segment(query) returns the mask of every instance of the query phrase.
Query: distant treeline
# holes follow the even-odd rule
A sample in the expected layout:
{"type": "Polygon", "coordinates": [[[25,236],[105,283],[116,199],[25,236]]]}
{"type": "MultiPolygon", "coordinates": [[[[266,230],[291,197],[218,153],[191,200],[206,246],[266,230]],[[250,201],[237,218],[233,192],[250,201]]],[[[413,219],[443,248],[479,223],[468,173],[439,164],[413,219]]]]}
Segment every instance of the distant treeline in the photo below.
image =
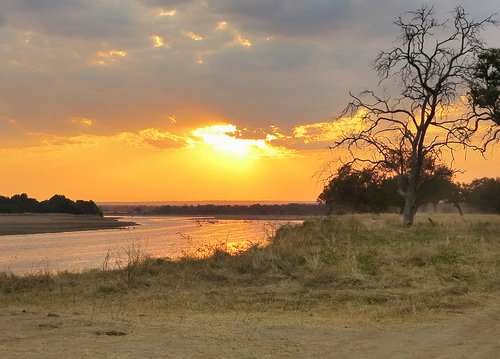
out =
{"type": "Polygon", "coordinates": [[[63,195],[55,195],[51,198],[40,202],[33,198],[29,198],[26,193],[14,195],[11,197],[0,196],[0,213],[57,213],[80,214],[89,214],[102,216],[102,212],[96,204],[92,201],[85,201],[81,200],[73,201],[67,198],[63,195]]]}
{"type": "Polygon", "coordinates": [[[293,215],[309,215],[318,216],[325,215],[327,211],[326,205],[320,204],[309,204],[292,203],[288,204],[278,204],[268,205],[264,204],[242,205],[214,205],[210,204],[202,205],[187,205],[177,206],[173,205],[151,206],[140,206],[112,205],[102,206],[103,210],[107,212],[114,212],[157,215],[182,215],[191,216],[214,215],[266,215],[270,216],[293,215]]]}

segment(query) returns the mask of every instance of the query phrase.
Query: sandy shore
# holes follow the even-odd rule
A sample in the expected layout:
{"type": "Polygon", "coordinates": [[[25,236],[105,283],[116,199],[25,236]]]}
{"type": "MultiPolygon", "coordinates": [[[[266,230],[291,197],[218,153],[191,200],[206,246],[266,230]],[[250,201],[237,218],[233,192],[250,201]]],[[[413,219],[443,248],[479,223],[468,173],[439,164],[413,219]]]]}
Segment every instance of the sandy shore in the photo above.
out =
{"type": "Polygon", "coordinates": [[[32,234],[39,233],[49,233],[75,231],[94,230],[120,228],[136,224],[133,222],[121,222],[116,218],[105,217],[107,218],[90,215],[54,214],[0,214],[0,235],[32,234]]]}
{"type": "Polygon", "coordinates": [[[0,339],[0,350],[5,358],[199,358],[371,358],[467,358],[496,359],[500,350],[500,305],[491,300],[485,307],[460,313],[447,320],[425,324],[414,324],[406,323],[368,326],[350,325],[340,322],[326,313],[302,312],[267,313],[263,312],[186,313],[167,310],[164,314],[152,316],[148,314],[131,315],[110,309],[108,314],[97,301],[95,310],[85,313],[81,308],[68,306],[64,311],[50,312],[57,308],[44,308],[13,306],[0,308],[0,332],[4,333],[0,339]]]}

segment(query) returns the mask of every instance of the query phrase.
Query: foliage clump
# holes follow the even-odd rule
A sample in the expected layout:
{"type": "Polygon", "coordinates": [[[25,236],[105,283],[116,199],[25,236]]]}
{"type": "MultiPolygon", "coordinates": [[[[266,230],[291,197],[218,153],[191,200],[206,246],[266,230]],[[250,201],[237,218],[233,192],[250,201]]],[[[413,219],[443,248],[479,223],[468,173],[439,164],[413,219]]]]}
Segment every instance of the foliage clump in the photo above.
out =
{"type": "Polygon", "coordinates": [[[59,213],[78,214],[103,215],[102,211],[99,208],[92,200],[88,201],[81,200],[73,201],[67,198],[63,195],[55,195],[48,200],[40,202],[33,198],[27,197],[29,196],[25,193],[14,195],[11,197],[0,196],[0,213],[59,213]]]}

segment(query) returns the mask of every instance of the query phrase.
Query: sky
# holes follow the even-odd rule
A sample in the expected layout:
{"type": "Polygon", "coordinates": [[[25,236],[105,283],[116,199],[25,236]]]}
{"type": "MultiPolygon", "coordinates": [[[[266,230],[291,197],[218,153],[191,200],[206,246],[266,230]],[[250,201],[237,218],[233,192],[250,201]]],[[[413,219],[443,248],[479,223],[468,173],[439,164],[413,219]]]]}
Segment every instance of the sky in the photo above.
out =
{"type": "MultiPolygon", "coordinates": [[[[92,199],[96,201],[166,201],[247,200],[314,201],[322,190],[325,168],[336,168],[329,146],[349,119],[335,120],[349,101],[349,93],[377,87],[378,79],[371,65],[380,50],[387,50],[396,44],[397,28],[391,24],[400,13],[421,8],[422,1],[404,0],[5,0],[0,1],[0,194],[7,195],[24,192],[41,200],[58,193],[74,199],[92,199]]],[[[454,166],[464,171],[457,179],[464,181],[483,176],[500,177],[500,154],[493,148],[483,160],[477,153],[457,153],[454,166]]],[[[456,5],[462,5],[472,18],[479,20],[500,11],[498,0],[444,0],[435,5],[436,14],[445,18],[456,5]]],[[[500,28],[489,28],[482,35],[489,46],[500,47],[500,28]]]]}

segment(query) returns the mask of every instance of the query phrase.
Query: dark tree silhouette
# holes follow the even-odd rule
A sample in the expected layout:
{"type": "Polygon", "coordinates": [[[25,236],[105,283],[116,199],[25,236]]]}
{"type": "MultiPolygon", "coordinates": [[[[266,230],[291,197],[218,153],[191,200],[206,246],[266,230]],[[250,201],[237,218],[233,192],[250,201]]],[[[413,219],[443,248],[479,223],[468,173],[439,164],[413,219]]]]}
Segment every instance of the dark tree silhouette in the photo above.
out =
{"type": "MultiPolygon", "coordinates": [[[[395,209],[404,210],[404,198],[393,194],[397,192],[398,182],[398,177],[386,177],[385,171],[367,168],[358,171],[347,165],[340,168],[336,176],[332,177],[318,198],[318,202],[323,203],[329,208],[329,212],[336,212],[340,213],[346,210],[356,212],[374,212],[391,211],[395,209]]],[[[460,186],[452,182],[454,171],[442,164],[436,165],[434,161],[428,161],[423,176],[423,181],[416,202],[417,207],[428,204],[433,204],[434,208],[441,201],[453,204],[461,212],[460,202],[464,201],[459,190],[460,186]]]]}
{"type": "Polygon", "coordinates": [[[437,165],[432,174],[428,175],[424,180],[419,190],[416,202],[418,206],[424,205],[429,203],[433,205],[435,210],[438,203],[451,197],[454,187],[452,180],[453,175],[453,171],[444,165],[437,165]]]}
{"type": "Polygon", "coordinates": [[[470,85],[469,100],[472,110],[471,117],[474,117],[476,126],[483,121],[489,122],[493,121],[493,125],[489,126],[485,138],[485,142],[486,146],[489,142],[500,140],[500,49],[496,48],[492,48],[484,51],[478,55],[478,60],[473,68],[472,79],[470,85]]]}
{"type": "Polygon", "coordinates": [[[345,165],[339,169],[337,175],[332,177],[321,193],[318,197],[318,203],[324,203],[329,209],[329,213],[336,212],[340,213],[346,210],[356,212],[376,212],[385,211],[390,205],[388,193],[386,191],[392,191],[391,186],[382,186],[382,183],[389,183],[384,181],[383,173],[367,168],[360,170],[355,170],[349,165],[345,165]]]}
{"type": "Polygon", "coordinates": [[[486,178],[476,179],[469,184],[465,186],[467,193],[466,203],[482,213],[500,213],[500,178],[486,178]]]}
{"type": "Polygon", "coordinates": [[[88,201],[78,200],[75,202],[67,198],[63,195],[55,195],[48,200],[40,202],[33,198],[29,198],[27,193],[13,195],[11,198],[0,196],[0,213],[58,213],[81,214],[89,214],[102,216],[103,214],[97,205],[92,201],[88,201]]]}
{"type": "Polygon", "coordinates": [[[471,80],[470,68],[474,66],[477,56],[486,49],[479,36],[485,25],[495,23],[491,16],[479,22],[471,20],[461,7],[456,7],[451,21],[438,21],[434,16],[432,7],[425,6],[418,10],[403,14],[394,23],[401,31],[400,44],[389,51],[382,51],[375,60],[374,67],[383,82],[394,78],[398,84],[398,94],[391,95],[387,90],[379,94],[369,89],[358,96],[352,95],[352,99],[341,117],[356,116],[361,119],[358,129],[344,133],[339,141],[331,147],[349,155],[342,160],[345,164],[369,164],[374,168],[380,168],[398,177],[398,192],[404,197],[403,225],[412,225],[418,205],[417,199],[420,188],[425,181],[426,161],[441,160],[444,150],[454,151],[459,145],[480,149],[471,142],[474,128],[469,125],[473,118],[466,116],[452,117],[451,112],[461,95],[466,93],[471,80]]]}

